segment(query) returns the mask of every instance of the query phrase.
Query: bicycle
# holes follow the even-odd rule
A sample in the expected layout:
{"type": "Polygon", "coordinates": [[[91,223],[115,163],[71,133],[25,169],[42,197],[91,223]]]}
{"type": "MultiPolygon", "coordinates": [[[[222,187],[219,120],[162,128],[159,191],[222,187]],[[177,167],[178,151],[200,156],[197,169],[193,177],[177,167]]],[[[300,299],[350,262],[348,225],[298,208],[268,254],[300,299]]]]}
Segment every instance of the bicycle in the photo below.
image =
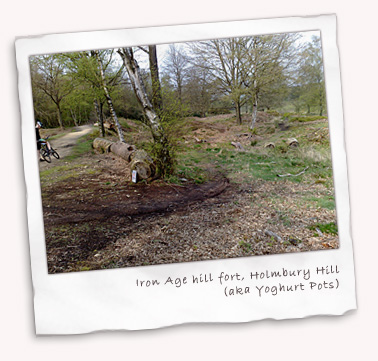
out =
{"type": "Polygon", "coordinates": [[[47,139],[50,137],[46,137],[48,138],[41,140],[41,145],[40,154],[41,156],[46,162],[51,163],[51,155],[57,159],[61,158],[60,157],[56,150],[51,147],[51,145],[50,144],[50,149],[47,145],[47,139]]]}

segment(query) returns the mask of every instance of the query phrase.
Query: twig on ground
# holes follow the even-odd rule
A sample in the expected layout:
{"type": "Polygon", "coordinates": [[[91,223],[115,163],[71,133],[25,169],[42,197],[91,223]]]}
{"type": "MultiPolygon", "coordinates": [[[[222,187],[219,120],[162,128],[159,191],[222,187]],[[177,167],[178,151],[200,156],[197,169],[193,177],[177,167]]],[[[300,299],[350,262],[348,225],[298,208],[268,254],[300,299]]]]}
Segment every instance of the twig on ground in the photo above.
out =
{"type": "Polygon", "coordinates": [[[297,176],[301,175],[310,167],[306,167],[304,170],[297,174],[291,174],[289,173],[281,175],[277,174],[278,177],[282,177],[297,176]]]}
{"type": "Polygon", "coordinates": [[[253,165],[265,165],[276,164],[276,162],[272,161],[273,162],[263,163],[258,162],[260,163],[253,163],[253,165]]]}
{"type": "Polygon", "coordinates": [[[318,234],[318,235],[322,237],[323,236],[323,232],[317,227],[315,229],[318,234]]]}
{"type": "Polygon", "coordinates": [[[272,237],[277,241],[281,243],[283,242],[282,238],[273,232],[271,231],[266,229],[264,233],[270,237],[272,237]]]}
{"type": "Polygon", "coordinates": [[[164,182],[164,183],[173,189],[179,194],[181,194],[181,192],[174,187],[180,187],[185,188],[185,186],[177,185],[176,183],[173,187],[173,185],[166,182],[164,182]]]}

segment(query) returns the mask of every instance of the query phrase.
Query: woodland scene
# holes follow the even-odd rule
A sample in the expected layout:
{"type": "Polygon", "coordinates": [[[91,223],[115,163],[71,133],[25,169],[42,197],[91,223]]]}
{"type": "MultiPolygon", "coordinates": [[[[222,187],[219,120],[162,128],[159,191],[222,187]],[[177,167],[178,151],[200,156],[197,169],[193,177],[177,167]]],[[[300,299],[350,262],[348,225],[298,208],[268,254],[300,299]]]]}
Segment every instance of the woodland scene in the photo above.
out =
{"type": "Polygon", "coordinates": [[[48,269],[49,273],[71,272],[152,265],[334,249],[339,247],[332,168],[330,137],[320,32],[272,34],[158,45],[145,45],[112,49],[92,49],[69,53],[35,55],[30,58],[35,123],[43,123],[40,133],[59,154],[59,159],[52,157],[39,161],[40,178],[48,269]]]}

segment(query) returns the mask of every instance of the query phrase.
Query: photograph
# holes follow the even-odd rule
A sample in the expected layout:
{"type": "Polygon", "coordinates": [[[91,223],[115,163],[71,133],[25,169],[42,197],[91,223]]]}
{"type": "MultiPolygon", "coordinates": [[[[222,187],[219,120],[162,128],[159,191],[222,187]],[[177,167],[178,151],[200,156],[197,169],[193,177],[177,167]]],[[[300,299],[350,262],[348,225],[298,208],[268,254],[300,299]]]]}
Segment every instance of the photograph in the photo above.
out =
{"type": "Polygon", "coordinates": [[[76,51],[61,53],[37,54],[29,57],[36,139],[36,154],[38,158],[48,274],[132,267],[338,249],[339,244],[332,165],[331,146],[326,90],[327,76],[324,72],[321,31],[266,34],[175,43],[76,51]]]}

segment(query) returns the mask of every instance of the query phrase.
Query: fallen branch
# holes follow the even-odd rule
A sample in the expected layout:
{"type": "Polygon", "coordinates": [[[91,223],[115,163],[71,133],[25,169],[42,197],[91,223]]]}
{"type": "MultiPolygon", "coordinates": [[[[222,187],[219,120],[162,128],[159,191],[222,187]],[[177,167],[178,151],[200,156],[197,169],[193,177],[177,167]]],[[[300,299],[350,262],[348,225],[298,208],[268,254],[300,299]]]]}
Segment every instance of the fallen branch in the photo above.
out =
{"type": "Polygon", "coordinates": [[[291,174],[289,173],[281,175],[277,174],[278,177],[282,177],[297,176],[301,175],[310,167],[306,167],[304,170],[297,174],[291,174]]]}
{"type": "Polygon", "coordinates": [[[273,232],[269,230],[265,230],[265,232],[264,233],[270,237],[272,237],[277,241],[281,243],[283,242],[282,238],[273,232]]]}
{"type": "Polygon", "coordinates": [[[231,146],[232,145],[237,148],[237,150],[241,151],[245,151],[244,147],[240,144],[242,143],[236,142],[231,142],[231,146]]]}
{"type": "Polygon", "coordinates": [[[323,235],[322,231],[317,227],[315,229],[318,234],[318,235],[322,237],[323,235]]]}
{"type": "Polygon", "coordinates": [[[276,162],[272,161],[273,162],[263,163],[253,163],[253,165],[265,165],[276,164],[276,162]]]}

